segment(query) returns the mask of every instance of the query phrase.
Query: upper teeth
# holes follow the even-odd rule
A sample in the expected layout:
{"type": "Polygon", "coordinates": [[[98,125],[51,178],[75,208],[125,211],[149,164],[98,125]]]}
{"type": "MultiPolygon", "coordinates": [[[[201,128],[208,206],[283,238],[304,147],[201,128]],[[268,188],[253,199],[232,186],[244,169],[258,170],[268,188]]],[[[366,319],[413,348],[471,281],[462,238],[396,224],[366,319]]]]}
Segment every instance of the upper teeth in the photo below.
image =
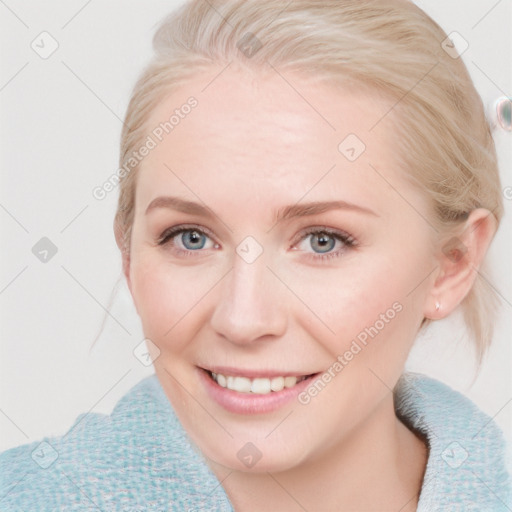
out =
{"type": "Polygon", "coordinates": [[[239,376],[226,376],[222,374],[212,372],[213,379],[222,387],[230,389],[238,392],[247,393],[266,394],[272,391],[276,392],[280,391],[284,388],[289,388],[295,386],[297,383],[306,378],[305,376],[299,377],[293,376],[266,378],[257,378],[251,379],[239,376]]]}

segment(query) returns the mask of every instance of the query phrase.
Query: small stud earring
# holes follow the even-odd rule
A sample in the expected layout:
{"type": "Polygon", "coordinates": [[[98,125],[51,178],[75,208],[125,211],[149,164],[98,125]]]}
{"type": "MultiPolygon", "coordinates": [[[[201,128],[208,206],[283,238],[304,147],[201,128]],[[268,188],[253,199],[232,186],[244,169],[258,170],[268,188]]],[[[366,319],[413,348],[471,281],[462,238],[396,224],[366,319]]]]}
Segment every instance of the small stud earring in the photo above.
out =
{"type": "Polygon", "coordinates": [[[435,310],[438,311],[440,310],[441,306],[439,302],[437,301],[436,300],[435,306],[435,310]]]}

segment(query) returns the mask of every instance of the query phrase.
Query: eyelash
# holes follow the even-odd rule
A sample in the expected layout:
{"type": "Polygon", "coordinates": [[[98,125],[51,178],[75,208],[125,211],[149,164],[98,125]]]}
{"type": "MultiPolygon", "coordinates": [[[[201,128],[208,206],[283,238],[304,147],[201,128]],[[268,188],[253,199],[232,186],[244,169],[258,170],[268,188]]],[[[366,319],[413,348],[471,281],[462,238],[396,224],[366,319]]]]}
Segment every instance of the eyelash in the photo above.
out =
{"type": "MultiPolygon", "coordinates": [[[[311,253],[307,255],[314,260],[323,262],[333,258],[340,257],[344,251],[357,245],[356,239],[346,232],[325,227],[319,226],[306,229],[299,235],[292,245],[293,247],[305,239],[310,235],[315,234],[326,234],[343,243],[344,247],[336,251],[328,252],[324,254],[318,253],[311,253]]],[[[213,236],[208,230],[196,225],[181,225],[166,229],[157,240],[157,246],[163,246],[169,243],[175,237],[183,233],[191,231],[195,231],[213,240],[213,236]]],[[[195,257],[201,250],[192,251],[175,247],[173,242],[173,250],[180,256],[188,256],[195,257]]]]}
{"type": "Polygon", "coordinates": [[[300,233],[296,241],[294,241],[293,246],[306,239],[309,235],[316,234],[326,234],[338,241],[343,242],[343,247],[335,251],[328,252],[323,254],[321,253],[309,253],[308,256],[309,257],[316,261],[325,262],[333,258],[338,258],[348,249],[355,247],[357,243],[356,239],[351,235],[346,232],[339,230],[334,230],[327,227],[318,226],[316,227],[308,228],[300,233]]]}
{"type": "MultiPolygon", "coordinates": [[[[157,241],[157,245],[163,246],[170,242],[172,239],[181,234],[190,231],[196,231],[201,234],[213,239],[212,234],[207,230],[198,226],[194,225],[180,225],[168,229],[163,232],[157,241]]],[[[173,242],[173,250],[180,256],[190,256],[192,257],[197,256],[197,253],[202,251],[193,251],[179,248],[175,246],[173,242]]]]}

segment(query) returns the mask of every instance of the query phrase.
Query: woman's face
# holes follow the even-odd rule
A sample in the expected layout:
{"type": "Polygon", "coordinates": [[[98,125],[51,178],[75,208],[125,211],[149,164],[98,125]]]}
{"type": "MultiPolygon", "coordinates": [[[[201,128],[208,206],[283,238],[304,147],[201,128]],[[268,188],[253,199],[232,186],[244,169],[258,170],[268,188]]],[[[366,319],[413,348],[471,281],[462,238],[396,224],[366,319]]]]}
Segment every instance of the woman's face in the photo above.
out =
{"type": "Polygon", "coordinates": [[[298,75],[273,73],[263,78],[228,69],[195,78],[161,103],[150,116],[148,133],[156,144],[144,158],[138,177],[128,280],[145,335],[161,351],[154,364],[159,379],[185,429],[207,457],[231,468],[254,471],[285,470],[342,447],[359,432],[376,430],[392,417],[392,389],[400,375],[430,299],[431,273],[435,265],[427,201],[398,168],[392,104],[372,96],[308,82],[298,75]],[[162,126],[174,113],[173,127],[167,135],[162,126]],[[181,109],[191,95],[198,101],[196,107],[181,109]]]}

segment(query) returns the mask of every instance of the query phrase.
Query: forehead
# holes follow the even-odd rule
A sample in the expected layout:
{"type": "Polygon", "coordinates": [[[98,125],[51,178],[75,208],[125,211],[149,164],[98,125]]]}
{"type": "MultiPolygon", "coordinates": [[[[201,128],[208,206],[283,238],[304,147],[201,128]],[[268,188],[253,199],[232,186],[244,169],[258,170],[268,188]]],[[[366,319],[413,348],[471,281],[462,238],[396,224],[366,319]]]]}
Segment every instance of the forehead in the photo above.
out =
{"type": "Polygon", "coordinates": [[[379,174],[384,173],[388,179],[406,181],[398,168],[390,102],[376,95],[320,83],[296,74],[274,71],[261,76],[227,68],[196,76],[167,96],[152,112],[147,122],[148,132],[157,144],[142,162],[138,196],[148,203],[161,186],[178,189],[188,195],[192,192],[222,199],[223,192],[232,193],[234,187],[241,195],[288,194],[289,201],[296,201],[307,192],[310,200],[315,200],[315,194],[361,194],[364,190],[370,200],[378,200],[382,188],[388,186],[379,174]],[[192,96],[196,103],[193,108],[182,108],[192,96]]]}

